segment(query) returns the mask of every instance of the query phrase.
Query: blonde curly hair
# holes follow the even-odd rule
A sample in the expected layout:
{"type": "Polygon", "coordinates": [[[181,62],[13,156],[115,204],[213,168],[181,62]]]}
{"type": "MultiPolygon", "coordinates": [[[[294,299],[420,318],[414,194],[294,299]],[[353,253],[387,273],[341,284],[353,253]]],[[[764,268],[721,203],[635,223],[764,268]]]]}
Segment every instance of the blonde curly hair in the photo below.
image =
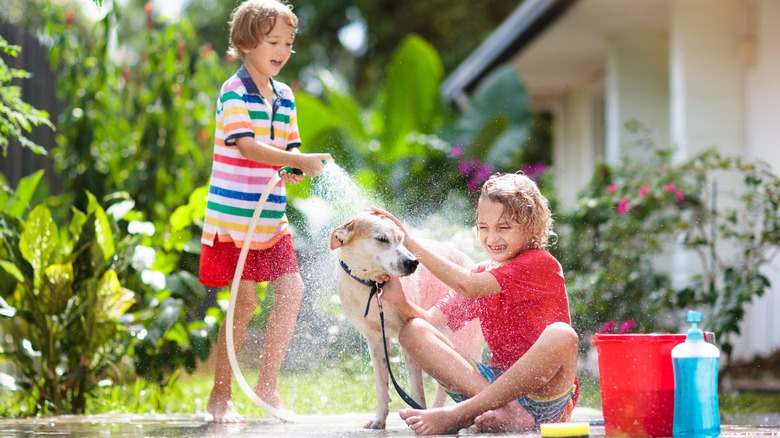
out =
{"type": "Polygon", "coordinates": [[[247,50],[254,48],[270,33],[276,24],[277,19],[284,19],[292,28],[297,29],[298,19],[292,10],[292,6],[285,2],[277,0],[246,0],[232,12],[229,23],[230,29],[230,47],[228,51],[229,56],[235,58],[243,58],[242,49],[247,50]]]}
{"type": "Polygon", "coordinates": [[[504,208],[504,214],[508,215],[510,220],[519,224],[528,230],[531,236],[531,244],[533,248],[544,248],[557,237],[553,230],[553,220],[548,201],[541,193],[536,183],[521,172],[511,174],[504,174],[498,173],[491,175],[481,188],[479,202],[485,199],[502,204],[504,208]]]}

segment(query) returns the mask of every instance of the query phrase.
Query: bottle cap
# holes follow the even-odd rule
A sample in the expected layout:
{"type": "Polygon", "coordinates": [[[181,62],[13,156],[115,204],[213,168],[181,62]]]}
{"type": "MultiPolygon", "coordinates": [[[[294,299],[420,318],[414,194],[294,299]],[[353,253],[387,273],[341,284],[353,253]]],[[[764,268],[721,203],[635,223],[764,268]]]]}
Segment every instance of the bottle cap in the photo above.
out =
{"type": "Polygon", "coordinates": [[[702,314],[699,312],[693,310],[689,310],[686,315],[686,321],[692,324],[692,327],[688,330],[687,335],[687,340],[692,341],[704,341],[703,333],[701,329],[697,327],[697,323],[701,322],[702,318],[702,314]]]}

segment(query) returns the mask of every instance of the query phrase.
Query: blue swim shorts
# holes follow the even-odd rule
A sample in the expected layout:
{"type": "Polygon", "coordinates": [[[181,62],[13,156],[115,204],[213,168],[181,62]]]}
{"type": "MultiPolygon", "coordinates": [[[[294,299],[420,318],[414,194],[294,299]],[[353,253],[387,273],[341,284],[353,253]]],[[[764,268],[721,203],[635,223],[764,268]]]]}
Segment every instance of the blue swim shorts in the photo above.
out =
{"type": "MultiPolygon", "coordinates": [[[[534,417],[537,427],[542,423],[568,422],[571,416],[574,406],[574,396],[576,388],[574,384],[569,390],[557,396],[549,397],[545,397],[530,395],[525,395],[518,398],[518,402],[534,417]]],[[[503,372],[497,369],[475,361],[472,361],[475,368],[485,380],[492,384],[503,372]]],[[[448,395],[456,402],[460,402],[470,398],[464,394],[445,388],[448,395]]]]}

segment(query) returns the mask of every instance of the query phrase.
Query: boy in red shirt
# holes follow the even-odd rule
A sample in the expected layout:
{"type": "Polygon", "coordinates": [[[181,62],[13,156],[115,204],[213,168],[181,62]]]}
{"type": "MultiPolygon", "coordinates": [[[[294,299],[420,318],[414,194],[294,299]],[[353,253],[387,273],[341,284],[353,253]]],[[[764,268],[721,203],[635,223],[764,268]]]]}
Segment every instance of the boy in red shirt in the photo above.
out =
{"type": "MultiPolygon", "coordinates": [[[[568,421],[576,401],[576,376],[578,336],[571,326],[565,283],[560,263],[545,249],[550,236],[554,236],[548,202],[531,179],[521,174],[494,175],[483,185],[478,203],[476,223],[479,239],[490,258],[470,271],[454,264],[423,247],[421,243],[406,234],[404,244],[433,274],[454,290],[428,312],[407,300],[400,281],[384,277],[383,299],[394,304],[407,320],[399,335],[399,341],[421,367],[445,387],[457,404],[430,410],[403,409],[399,414],[416,434],[431,435],[454,433],[473,424],[479,432],[521,432],[535,429],[542,423],[568,421]],[[460,356],[439,329],[445,325],[455,330],[473,318],[480,318],[483,334],[492,353],[490,366],[470,361],[460,356]]],[[[400,221],[384,210],[374,209],[395,222],[406,233],[400,221]]]]}

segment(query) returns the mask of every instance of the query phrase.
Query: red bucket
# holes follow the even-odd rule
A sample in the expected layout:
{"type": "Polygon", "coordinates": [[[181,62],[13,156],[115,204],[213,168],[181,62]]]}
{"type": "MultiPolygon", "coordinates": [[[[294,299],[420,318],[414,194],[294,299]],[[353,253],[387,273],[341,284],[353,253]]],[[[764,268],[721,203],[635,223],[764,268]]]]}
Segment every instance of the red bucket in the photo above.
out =
{"type": "Polygon", "coordinates": [[[672,437],[674,409],[674,376],[670,350],[678,344],[685,341],[686,334],[595,334],[592,341],[597,350],[602,403],[606,436],[635,436],[672,437]]]}

